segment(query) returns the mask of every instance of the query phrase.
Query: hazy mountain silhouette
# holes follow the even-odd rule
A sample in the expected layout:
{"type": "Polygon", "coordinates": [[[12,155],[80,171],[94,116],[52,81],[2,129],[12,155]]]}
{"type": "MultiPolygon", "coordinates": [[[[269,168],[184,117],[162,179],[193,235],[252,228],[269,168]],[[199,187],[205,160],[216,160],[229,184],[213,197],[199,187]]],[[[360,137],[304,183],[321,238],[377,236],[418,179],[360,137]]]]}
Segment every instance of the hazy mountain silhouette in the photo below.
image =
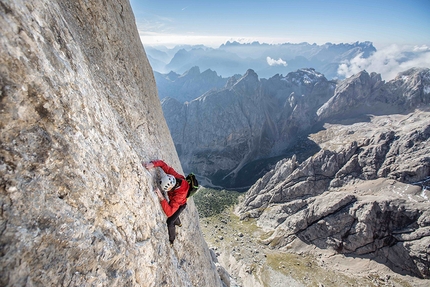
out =
{"type": "Polygon", "coordinates": [[[376,49],[371,42],[359,42],[348,44],[337,44],[327,43],[323,45],[304,43],[294,44],[290,43],[280,44],[261,44],[257,42],[246,44],[235,42],[228,42],[215,49],[206,47],[201,45],[197,46],[183,46],[170,49],[159,47],[156,48],[152,47],[146,49],[150,62],[154,70],[161,73],[166,73],[172,71],[181,74],[197,65],[202,70],[210,69],[216,72],[223,77],[229,77],[235,74],[241,74],[248,69],[253,69],[261,78],[268,78],[276,74],[286,74],[301,68],[313,68],[321,72],[329,79],[338,77],[337,70],[339,66],[342,62],[350,60],[359,55],[366,58],[376,51],[376,49]]]}

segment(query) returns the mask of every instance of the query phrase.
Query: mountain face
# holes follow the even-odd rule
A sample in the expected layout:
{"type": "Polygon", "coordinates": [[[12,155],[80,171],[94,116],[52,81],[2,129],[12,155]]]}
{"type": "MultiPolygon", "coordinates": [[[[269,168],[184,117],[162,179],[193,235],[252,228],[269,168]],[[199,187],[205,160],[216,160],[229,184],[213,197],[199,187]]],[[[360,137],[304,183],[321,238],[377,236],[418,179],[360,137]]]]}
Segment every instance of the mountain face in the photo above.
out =
{"type": "Polygon", "coordinates": [[[271,235],[263,243],[275,248],[290,250],[298,246],[316,256],[321,253],[344,254],[345,258],[364,259],[382,263],[395,272],[421,278],[430,278],[430,266],[428,246],[430,242],[430,204],[429,200],[430,168],[430,92],[430,69],[409,69],[388,83],[382,82],[379,75],[362,72],[339,83],[333,96],[316,111],[318,123],[325,123],[322,129],[309,135],[309,139],[322,149],[301,163],[293,156],[282,160],[251,187],[237,210],[242,219],[256,218],[258,225],[271,235]]]}
{"type": "Polygon", "coordinates": [[[191,101],[212,89],[216,89],[223,88],[226,84],[228,79],[218,76],[216,72],[209,70],[207,70],[201,73],[199,67],[194,67],[181,75],[171,72],[167,74],[161,74],[157,72],[154,72],[160,100],[169,97],[176,99],[181,102],[191,101]]]}
{"type": "Polygon", "coordinates": [[[358,42],[350,44],[337,44],[327,43],[323,45],[310,44],[306,43],[294,44],[289,43],[272,45],[255,42],[248,44],[243,44],[236,42],[228,42],[215,49],[200,46],[196,47],[185,47],[179,50],[174,49],[176,52],[169,62],[162,51],[155,48],[147,51],[150,58],[151,64],[155,70],[161,73],[165,73],[172,71],[181,74],[195,66],[199,67],[203,70],[211,69],[224,77],[229,77],[237,74],[241,74],[248,69],[253,69],[261,78],[269,78],[276,74],[284,74],[306,67],[311,67],[321,72],[329,79],[338,77],[337,71],[340,64],[346,60],[350,60],[359,55],[366,58],[376,51],[371,42],[358,42]],[[160,62],[165,62],[165,67],[161,66],[160,62]]]}
{"type": "Polygon", "coordinates": [[[336,90],[335,96],[322,106],[317,112],[320,121],[324,121],[335,118],[340,119],[362,114],[366,113],[376,115],[391,113],[400,113],[418,107],[427,106],[430,102],[429,93],[430,81],[430,77],[428,69],[411,69],[401,73],[394,79],[388,83],[382,82],[379,74],[372,73],[370,74],[363,72],[353,76],[339,84],[336,90]]]}
{"type": "Polygon", "coordinates": [[[0,207],[0,286],[223,286],[200,230],[196,208],[191,199],[181,218],[183,225],[172,248],[169,244],[165,217],[154,191],[157,172],[144,169],[140,162],[162,158],[181,173],[181,167],[160,106],[152,71],[140,41],[129,1],[118,0],[112,1],[26,0],[0,2],[0,91],[0,207]]]}
{"type": "Polygon", "coordinates": [[[335,83],[329,81],[321,74],[316,72],[312,69],[305,69],[283,77],[278,75],[267,80],[259,80],[257,74],[249,69],[244,76],[238,80],[230,79],[225,89],[217,91],[210,91],[198,98],[188,103],[182,104],[176,100],[169,98],[162,101],[163,110],[180,158],[185,170],[193,171],[212,180],[214,184],[226,183],[234,186],[238,174],[245,165],[260,158],[265,158],[282,154],[289,144],[295,142],[295,135],[308,129],[314,122],[314,117],[309,113],[316,110],[332,96],[335,88],[335,83]]]}
{"type": "Polygon", "coordinates": [[[428,120],[430,113],[428,106],[426,110],[403,115],[376,116],[366,123],[326,125],[324,130],[310,136],[324,149],[300,164],[294,157],[277,162],[276,167],[254,184],[246,194],[244,201],[239,205],[238,212],[242,219],[250,217],[256,218],[259,225],[272,235],[263,242],[275,248],[289,248],[298,244],[312,246],[315,254],[327,250],[353,258],[369,259],[384,264],[396,272],[422,278],[430,278],[429,244],[430,240],[430,204],[429,200],[430,166],[430,124],[428,120]]]}
{"type": "Polygon", "coordinates": [[[162,107],[182,164],[187,171],[193,171],[209,179],[213,185],[220,185],[224,187],[243,187],[253,183],[257,170],[261,171],[269,163],[274,164],[278,156],[284,156],[298,149],[314,152],[319,149],[315,143],[306,139],[310,131],[319,129],[324,122],[348,121],[352,122],[369,120],[367,114],[390,114],[394,112],[407,112],[415,107],[426,106],[429,102],[429,69],[410,69],[386,84],[378,74],[369,74],[364,71],[348,79],[338,82],[329,81],[321,74],[312,69],[301,69],[284,77],[277,75],[269,79],[259,79],[256,73],[250,69],[240,80],[230,79],[223,90],[207,92],[202,96],[184,105],[173,99],[163,99],[162,107]]]}

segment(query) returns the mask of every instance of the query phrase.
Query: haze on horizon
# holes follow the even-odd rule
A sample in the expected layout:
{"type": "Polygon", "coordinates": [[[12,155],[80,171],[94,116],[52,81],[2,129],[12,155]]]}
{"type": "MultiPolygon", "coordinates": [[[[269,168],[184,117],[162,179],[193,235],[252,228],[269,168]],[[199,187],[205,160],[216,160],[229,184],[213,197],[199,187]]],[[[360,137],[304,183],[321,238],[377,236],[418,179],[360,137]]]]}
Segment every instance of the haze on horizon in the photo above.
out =
{"type": "Polygon", "coordinates": [[[130,0],[143,46],[163,46],[169,48],[179,45],[204,45],[208,47],[217,48],[228,41],[236,41],[242,43],[257,42],[272,44],[307,42],[311,44],[340,43],[347,43],[371,41],[378,51],[368,59],[357,58],[339,68],[339,74],[347,76],[364,69],[380,73],[387,79],[395,76],[399,72],[414,66],[423,67],[430,67],[430,8],[430,1],[426,0],[407,1],[395,0],[374,0],[352,1],[326,0],[284,1],[279,0],[265,1],[246,1],[242,0],[209,2],[188,0],[182,1],[166,0],[168,1],[130,0]]]}

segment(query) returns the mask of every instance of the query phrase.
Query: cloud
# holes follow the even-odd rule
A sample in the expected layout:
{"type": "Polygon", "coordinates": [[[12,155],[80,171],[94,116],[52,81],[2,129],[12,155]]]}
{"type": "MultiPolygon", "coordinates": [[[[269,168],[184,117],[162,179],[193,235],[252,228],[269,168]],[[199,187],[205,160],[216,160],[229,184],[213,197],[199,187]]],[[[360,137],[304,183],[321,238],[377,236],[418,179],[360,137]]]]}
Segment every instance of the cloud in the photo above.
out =
{"type": "Polygon", "coordinates": [[[271,66],[277,65],[281,65],[286,66],[288,65],[286,61],[285,61],[280,58],[277,60],[270,58],[272,57],[267,57],[266,59],[268,64],[271,66]]]}
{"type": "Polygon", "coordinates": [[[380,74],[384,80],[390,80],[395,78],[399,72],[402,72],[414,67],[421,67],[430,68],[430,47],[425,45],[421,46],[405,46],[391,45],[380,50],[374,53],[368,58],[363,58],[361,54],[350,60],[346,61],[339,65],[337,72],[339,76],[345,77],[349,77],[360,72],[360,71],[365,70],[368,72],[375,72],[380,74]]]}

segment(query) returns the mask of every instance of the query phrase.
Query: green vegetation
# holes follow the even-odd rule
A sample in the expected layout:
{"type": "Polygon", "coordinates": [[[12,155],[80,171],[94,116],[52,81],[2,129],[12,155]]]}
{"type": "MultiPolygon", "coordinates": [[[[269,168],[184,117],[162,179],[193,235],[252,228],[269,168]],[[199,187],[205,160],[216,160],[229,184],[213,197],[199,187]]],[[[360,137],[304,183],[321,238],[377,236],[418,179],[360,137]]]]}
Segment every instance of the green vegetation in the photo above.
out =
{"type": "MultiPolygon", "coordinates": [[[[238,215],[234,213],[234,208],[240,200],[242,193],[231,191],[202,188],[199,192],[193,197],[199,213],[201,226],[206,242],[224,256],[224,260],[231,257],[241,265],[245,271],[245,276],[254,276],[256,282],[260,282],[265,287],[270,286],[277,274],[282,274],[299,282],[306,286],[324,286],[328,287],[351,286],[365,286],[369,287],[384,286],[400,286],[409,287],[413,286],[403,278],[392,276],[388,282],[382,274],[376,271],[365,276],[361,274],[353,275],[353,267],[345,266],[346,270],[342,271],[329,268],[333,263],[325,263],[323,258],[307,253],[291,253],[286,250],[272,249],[271,246],[282,238],[275,238],[273,242],[267,246],[260,243],[272,235],[274,231],[263,231],[258,225],[254,218],[239,219],[238,215]]],[[[229,261],[224,262],[227,267],[229,261]]]]}
{"type": "Polygon", "coordinates": [[[201,218],[213,216],[219,214],[224,210],[229,207],[233,206],[237,204],[240,193],[235,191],[222,190],[218,190],[201,187],[199,191],[193,197],[199,213],[199,215],[201,218]]]}

